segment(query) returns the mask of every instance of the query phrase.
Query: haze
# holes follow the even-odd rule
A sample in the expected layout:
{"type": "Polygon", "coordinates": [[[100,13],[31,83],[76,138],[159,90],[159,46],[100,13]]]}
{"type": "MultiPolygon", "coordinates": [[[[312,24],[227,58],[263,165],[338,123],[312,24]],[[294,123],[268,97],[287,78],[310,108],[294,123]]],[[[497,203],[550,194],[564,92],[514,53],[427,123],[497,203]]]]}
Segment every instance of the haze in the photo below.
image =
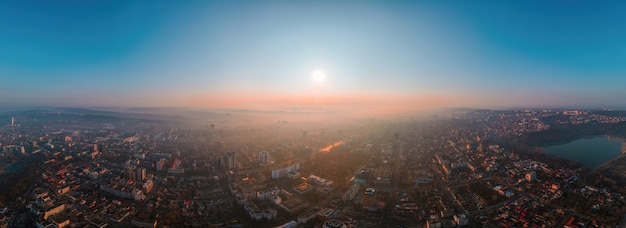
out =
{"type": "Polygon", "coordinates": [[[366,2],[302,1],[290,2],[188,1],[4,1],[0,5],[0,106],[216,107],[221,108],[265,108],[296,107],[329,109],[352,108],[392,112],[422,110],[445,107],[575,107],[606,108],[624,107],[625,85],[626,34],[623,2],[602,3],[579,1],[502,1],[460,2],[420,1],[366,2]],[[321,69],[325,75],[323,82],[312,80],[311,74],[321,69]]]}

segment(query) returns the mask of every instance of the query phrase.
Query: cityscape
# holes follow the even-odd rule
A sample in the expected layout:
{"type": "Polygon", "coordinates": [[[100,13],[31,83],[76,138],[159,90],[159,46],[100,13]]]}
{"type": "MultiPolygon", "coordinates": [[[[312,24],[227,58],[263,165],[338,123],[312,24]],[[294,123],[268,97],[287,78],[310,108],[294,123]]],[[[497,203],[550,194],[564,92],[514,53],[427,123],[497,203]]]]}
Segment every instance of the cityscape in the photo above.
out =
{"type": "MultiPolygon", "coordinates": [[[[551,132],[568,129],[580,135],[595,135],[597,131],[609,132],[617,137],[625,137],[626,112],[594,110],[457,110],[423,119],[401,118],[393,120],[373,118],[355,118],[336,121],[327,118],[338,114],[232,111],[180,111],[177,118],[148,112],[110,111],[79,109],[41,109],[4,113],[1,131],[2,159],[2,224],[6,227],[112,227],[126,226],[147,227],[499,227],[621,227],[626,223],[624,156],[618,156],[595,170],[576,162],[543,155],[533,143],[544,143],[536,137],[550,138],[551,132]],[[276,121],[255,122],[249,119],[255,115],[276,121]]],[[[549,141],[570,140],[560,133],[557,138],[549,141]]],[[[619,138],[621,152],[626,151],[624,140],[619,138]]]]}
{"type": "Polygon", "coordinates": [[[0,110],[0,227],[64,228],[69,227],[156,227],[393,228],[410,227],[441,228],[473,227],[494,228],[626,228],[626,75],[625,3],[570,1],[482,1],[462,2],[424,1],[59,1],[0,1],[0,110]]]}

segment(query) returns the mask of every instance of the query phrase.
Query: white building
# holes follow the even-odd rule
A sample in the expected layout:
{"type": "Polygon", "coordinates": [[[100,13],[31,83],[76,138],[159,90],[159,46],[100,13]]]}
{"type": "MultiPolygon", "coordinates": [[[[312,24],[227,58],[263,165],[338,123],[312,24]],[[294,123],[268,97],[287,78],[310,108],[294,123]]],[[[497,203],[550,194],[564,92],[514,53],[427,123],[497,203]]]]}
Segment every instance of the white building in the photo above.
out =
{"type": "Polygon", "coordinates": [[[327,187],[333,183],[333,181],[330,181],[323,178],[319,177],[315,175],[311,175],[307,178],[307,182],[320,186],[324,186],[327,187]]]}
{"type": "Polygon", "coordinates": [[[288,176],[289,173],[291,172],[300,170],[300,162],[297,162],[293,164],[288,166],[272,170],[271,172],[272,176],[272,179],[277,179],[288,176]]]}
{"type": "Polygon", "coordinates": [[[269,189],[262,191],[257,191],[256,195],[258,200],[272,200],[276,197],[278,197],[280,193],[280,189],[278,188],[271,188],[273,189],[269,189]]]}

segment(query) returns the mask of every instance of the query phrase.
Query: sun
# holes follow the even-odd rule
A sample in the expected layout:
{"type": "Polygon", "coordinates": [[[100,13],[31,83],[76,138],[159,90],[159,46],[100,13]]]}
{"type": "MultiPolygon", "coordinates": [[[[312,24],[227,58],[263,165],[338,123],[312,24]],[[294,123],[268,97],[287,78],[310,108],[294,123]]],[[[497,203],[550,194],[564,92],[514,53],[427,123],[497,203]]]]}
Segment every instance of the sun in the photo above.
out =
{"type": "Polygon", "coordinates": [[[319,83],[321,83],[325,81],[326,79],[326,74],[323,70],[319,69],[316,70],[312,72],[314,73],[311,74],[311,78],[314,82],[319,83]]]}

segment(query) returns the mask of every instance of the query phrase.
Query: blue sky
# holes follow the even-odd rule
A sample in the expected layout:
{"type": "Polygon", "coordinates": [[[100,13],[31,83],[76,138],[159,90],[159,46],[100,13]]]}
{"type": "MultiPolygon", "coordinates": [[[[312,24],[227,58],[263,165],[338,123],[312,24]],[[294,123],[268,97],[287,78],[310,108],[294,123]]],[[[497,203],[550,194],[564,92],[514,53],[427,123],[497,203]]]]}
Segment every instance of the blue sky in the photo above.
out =
{"type": "Polygon", "coordinates": [[[3,1],[0,5],[0,106],[177,106],[222,107],[317,105],[349,105],[374,103],[416,107],[462,106],[467,107],[625,107],[626,86],[626,16],[623,3],[576,1],[482,1],[460,2],[425,1],[172,1],[3,1]],[[324,83],[314,83],[308,78],[315,69],[322,69],[328,76],[324,83]]]}

